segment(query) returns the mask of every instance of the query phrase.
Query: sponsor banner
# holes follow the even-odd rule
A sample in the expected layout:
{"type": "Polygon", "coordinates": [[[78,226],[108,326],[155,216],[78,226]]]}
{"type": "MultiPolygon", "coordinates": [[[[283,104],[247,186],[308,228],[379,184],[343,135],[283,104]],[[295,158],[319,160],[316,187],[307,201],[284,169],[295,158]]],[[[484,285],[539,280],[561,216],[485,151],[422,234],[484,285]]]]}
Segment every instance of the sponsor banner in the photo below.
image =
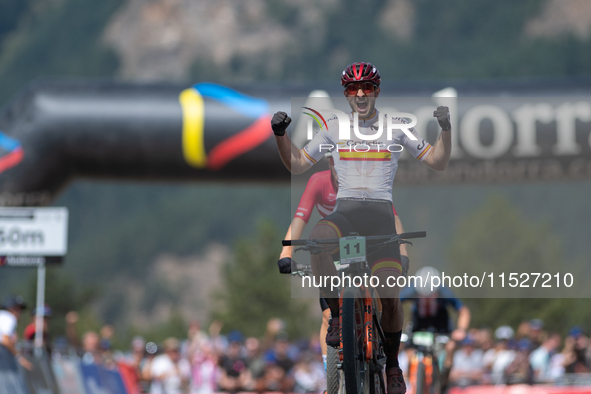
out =
{"type": "Polygon", "coordinates": [[[138,383],[138,378],[136,369],[134,366],[127,364],[123,362],[119,362],[118,364],[121,377],[126,388],[128,394],[140,394],[140,389],[138,383]]]}
{"type": "Polygon", "coordinates": [[[9,350],[1,344],[0,347],[0,394],[36,394],[34,393],[29,393],[25,385],[23,377],[17,362],[15,358],[9,350]]]}
{"type": "Polygon", "coordinates": [[[32,370],[21,368],[20,369],[30,393],[31,394],[51,394],[58,393],[58,387],[48,359],[46,355],[43,355],[43,357],[39,358],[31,356],[25,356],[27,359],[33,366],[32,370]]]}
{"type": "Polygon", "coordinates": [[[84,387],[79,363],[65,359],[54,359],[51,364],[58,385],[60,390],[61,394],[86,394],[84,387]]]}
{"type": "Polygon", "coordinates": [[[117,370],[110,370],[103,367],[103,366],[91,364],[90,365],[82,364],[80,366],[83,378],[83,384],[87,394],[128,394],[120,374],[117,370]]]}
{"type": "Polygon", "coordinates": [[[450,394],[584,394],[591,393],[591,386],[564,386],[542,385],[536,385],[514,384],[516,385],[477,386],[473,386],[461,388],[457,387],[451,388],[449,391],[450,394]]]}
{"type": "Polygon", "coordinates": [[[56,264],[62,263],[64,259],[63,256],[24,256],[18,255],[16,256],[0,256],[0,266],[26,268],[33,267],[37,267],[43,264],[45,265],[56,264]]]}
{"type": "Polygon", "coordinates": [[[365,132],[360,134],[357,128],[365,127],[363,122],[354,120],[350,115],[351,111],[346,101],[340,98],[292,98],[292,116],[302,115],[294,118],[292,139],[300,149],[315,138],[319,131],[333,136],[322,141],[322,147],[333,147],[342,160],[350,160],[349,156],[358,155],[363,162],[377,161],[374,145],[379,145],[379,155],[383,156],[388,146],[401,145],[396,153],[392,147],[389,151],[398,162],[394,184],[455,183],[479,184],[544,181],[578,180],[591,178],[591,98],[582,96],[570,97],[380,97],[375,100],[375,107],[380,114],[365,132]],[[444,171],[433,171],[414,158],[420,159],[412,149],[412,143],[396,136],[397,131],[402,126],[395,121],[404,118],[409,129],[433,146],[437,143],[441,130],[432,112],[440,105],[448,106],[450,112],[452,149],[450,162],[444,171]]]}

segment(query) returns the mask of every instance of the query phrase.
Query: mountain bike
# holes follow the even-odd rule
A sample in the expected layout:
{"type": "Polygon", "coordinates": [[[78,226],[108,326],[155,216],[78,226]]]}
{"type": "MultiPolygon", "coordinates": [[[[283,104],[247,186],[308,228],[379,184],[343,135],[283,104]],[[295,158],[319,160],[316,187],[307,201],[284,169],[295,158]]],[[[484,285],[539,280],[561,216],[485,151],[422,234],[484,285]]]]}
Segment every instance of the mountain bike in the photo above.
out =
{"type": "Polygon", "coordinates": [[[359,286],[357,279],[371,276],[371,270],[367,262],[367,257],[387,244],[413,244],[405,239],[426,237],[426,232],[413,232],[409,233],[377,236],[359,236],[354,234],[350,236],[337,239],[309,240],[283,240],[283,246],[302,246],[294,251],[304,250],[315,253],[332,250],[339,244],[340,260],[337,265],[337,269],[342,278],[350,278],[340,290],[339,295],[341,338],[340,345],[336,352],[329,352],[327,363],[327,394],[341,393],[346,394],[386,393],[384,370],[386,359],[384,348],[385,337],[380,323],[381,313],[376,290],[370,286],[365,286],[362,279],[359,286]],[[337,368],[331,368],[338,354],[337,368]]]}
{"type": "Polygon", "coordinates": [[[439,357],[449,341],[449,336],[426,331],[421,331],[408,334],[407,346],[415,349],[415,353],[410,357],[408,375],[409,379],[408,394],[438,394],[442,393],[442,375],[439,367],[440,363],[439,357]]]}

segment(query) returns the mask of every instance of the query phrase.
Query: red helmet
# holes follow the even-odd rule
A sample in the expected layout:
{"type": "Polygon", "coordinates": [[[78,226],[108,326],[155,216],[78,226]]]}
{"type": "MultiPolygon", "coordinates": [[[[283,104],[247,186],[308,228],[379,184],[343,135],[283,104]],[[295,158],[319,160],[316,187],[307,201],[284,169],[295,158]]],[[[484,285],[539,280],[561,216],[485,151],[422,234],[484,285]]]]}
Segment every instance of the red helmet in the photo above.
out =
{"type": "Polygon", "coordinates": [[[381,79],[379,71],[371,63],[365,62],[357,62],[349,65],[343,72],[341,76],[341,82],[342,86],[346,86],[351,83],[360,81],[363,82],[370,82],[378,86],[380,85],[381,79]]]}

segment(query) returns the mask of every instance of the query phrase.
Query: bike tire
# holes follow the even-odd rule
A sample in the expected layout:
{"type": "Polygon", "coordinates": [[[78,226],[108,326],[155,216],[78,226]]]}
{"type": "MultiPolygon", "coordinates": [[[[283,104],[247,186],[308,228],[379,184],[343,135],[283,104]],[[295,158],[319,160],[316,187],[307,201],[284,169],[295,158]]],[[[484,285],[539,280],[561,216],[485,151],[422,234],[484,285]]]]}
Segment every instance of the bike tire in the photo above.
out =
{"type": "Polygon", "coordinates": [[[417,368],[416,379],[416,387],[415,394],[425,394],[426,377],[425,374],[425,365],[423,361],[420,361],[417,368]]]}
{"type": "Polygon", "coordinates": [[[369,371],[367,371],[360,343],[357,336],[356,317],[356,307],[358,304],[357,289],[349,287],[344,289],[342,315],[342,325],[341,330],[343,350],[343,372],[345,379],[345,390],[346,394],[362,394],[369,393],[369,371]]]}
{"type": "Polygon", "coordinates": [[[380,371],[375,373],[371,374],[370,379],[370,393],[379,394],[386,394],[386,390],[383,372],[380,371]],[[375,380],[377,379],[378,380],[377,385],[375,381],[375,380]]]}
{"type": "Polygon", "coordinates": [[[339,373],[337,365],[339,360],[338,359],[338,350],[328,345],[327,354],[327,369],[326,373],[327,385],[327,394],[339,394],[339,373]]]}
{"type": "Polygon", "coordinates": [[[441,373],[439,367],[439,363],[437,359],[438,358],[433,357],[432,376],[432,381],[431,394],[441,394],[442,392],[442,378],[441,373]]]}

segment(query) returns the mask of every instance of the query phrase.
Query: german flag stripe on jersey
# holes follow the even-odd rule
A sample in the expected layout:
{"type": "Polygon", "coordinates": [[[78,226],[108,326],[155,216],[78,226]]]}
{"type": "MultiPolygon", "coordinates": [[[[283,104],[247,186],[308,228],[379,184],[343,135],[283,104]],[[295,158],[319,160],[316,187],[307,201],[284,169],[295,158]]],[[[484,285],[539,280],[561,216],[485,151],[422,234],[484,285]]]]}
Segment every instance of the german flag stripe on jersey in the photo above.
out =
{"type": "Polygon", "coordinates": [[[318,162],[312,158],[306,151],[304,148],[302,151],[307,159],[312,163],[315,164],[318,162]]]}
{"type": "Polygon", "coordinates": [[[371,268],[372,274],[374,274],[380,271],[387,271],[396,270],[402,272],[402,268],[401,263],[395,260],[389,259],[382,259],[377,261],[376,261],[371,268]]]}
{"type": "Polygon", "coordinates": [[[370,161],[391,161],[391,153],[387,151],[370,151],[365,152],[357,152],[353,151],[349,152],[345,151],[346,152],[340,151],[339,154],[339,159],[347,161],[347,160],[370,161]]]}
{"type": "Polygon", "coordinates": [[[337,233],[337,237],[341,239],[342,235],[341,231],[337,225],[332,222],[328,220],[322,220],[318,222],[317,225],[327,225],[333,228],[337,233]]]}
{"type": "Polygon", "coordinates": [[[430,144],[427,144],[427,146],[419,156],[417,156],[418,161],[419,160],[423,160],[422,159],[425,155],[432,147],[430,144]]]}

